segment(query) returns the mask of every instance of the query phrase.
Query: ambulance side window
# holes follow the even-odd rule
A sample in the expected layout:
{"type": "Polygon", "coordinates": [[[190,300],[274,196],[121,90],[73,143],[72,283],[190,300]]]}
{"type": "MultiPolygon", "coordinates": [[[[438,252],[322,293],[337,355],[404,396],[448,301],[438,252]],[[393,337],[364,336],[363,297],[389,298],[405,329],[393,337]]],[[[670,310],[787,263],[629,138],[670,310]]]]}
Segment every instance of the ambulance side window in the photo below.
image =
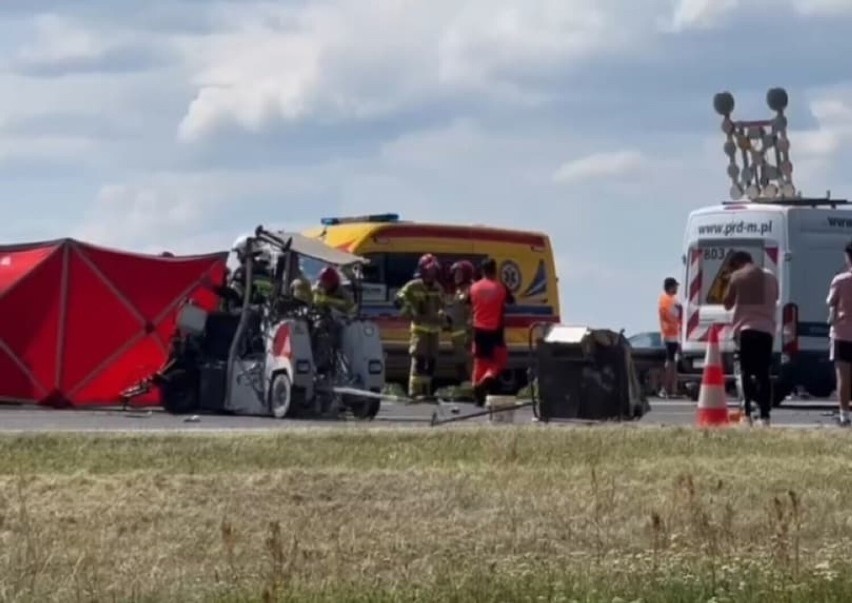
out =
{"type": "Polygon", "coordinates": [[[384,284],[384,269],[385,259],[384,254],[366,254],[365,257],[371,262],[363,268],[364,281],[367,283],[376,284],[384,284]]]}
{"type": "Polygon", "coordinates": [[[414,274],[417,270],[417,265],[421,254],[415,253],[390,253],[384,255],[384,282],[387,287],[389,295],[401,288],[409,281],[414,278],[414,274]]]}

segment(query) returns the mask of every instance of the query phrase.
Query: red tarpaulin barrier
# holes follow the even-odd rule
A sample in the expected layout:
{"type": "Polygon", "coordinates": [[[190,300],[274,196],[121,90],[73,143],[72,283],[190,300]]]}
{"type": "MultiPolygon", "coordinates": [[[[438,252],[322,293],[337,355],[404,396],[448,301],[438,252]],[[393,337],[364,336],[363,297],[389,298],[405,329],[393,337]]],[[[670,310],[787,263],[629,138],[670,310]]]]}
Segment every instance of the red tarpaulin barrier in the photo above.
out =
{"type": "MultiPolygon", "coordinates": [[[[102,248],[67,239],[53,242],[0,246],[0,402],[32,402],[53,406],[84,406],[117,404],[121,391],[158,370],[165,361],[178,307],[187,297],[209,311],[219,302],[206,283],[221,283],[224,276],[226,253],[197,256],[169,257],[136,254],[102,248]]],[[[155,405],[160,404],[155,392],[134,402],[155,405]]]]}

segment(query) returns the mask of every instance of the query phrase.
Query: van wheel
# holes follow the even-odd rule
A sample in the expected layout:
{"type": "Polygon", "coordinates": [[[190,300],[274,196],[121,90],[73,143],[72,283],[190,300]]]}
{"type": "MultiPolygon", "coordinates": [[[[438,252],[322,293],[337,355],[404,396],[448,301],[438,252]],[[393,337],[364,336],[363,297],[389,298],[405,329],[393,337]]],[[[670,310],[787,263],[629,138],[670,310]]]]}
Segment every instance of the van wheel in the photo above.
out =
{"type": "Polygon", "coordinates": [[[523,372],[521,371],[506,370],[499,375],[498,382],[499,392],[503,395],[516,395],[521,388],[520,379],[523,377],[517,373],[523,372]]]}
{"type": "Polygon", "coordinates": [[[828,398],[834,391],[835,387],[833,383],[825,381],[809,384],[805,388],[806,392],[812,397],[817,398],[828,398]]]}
{"type": "Polygon", "coordinates": [[[772,407],[779,407],[792,392],[793,390],[793,386],[787,383],[777,382],[772,385],[772,407]]]}

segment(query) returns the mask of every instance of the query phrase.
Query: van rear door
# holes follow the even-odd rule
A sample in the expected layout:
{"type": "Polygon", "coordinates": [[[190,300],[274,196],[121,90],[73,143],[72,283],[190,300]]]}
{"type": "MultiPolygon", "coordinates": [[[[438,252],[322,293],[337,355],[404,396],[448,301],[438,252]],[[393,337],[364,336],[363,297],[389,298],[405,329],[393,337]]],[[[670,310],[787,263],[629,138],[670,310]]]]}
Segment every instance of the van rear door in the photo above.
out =
{"type": "Polygon", "coordinates": [[[699,326],[705,331],[713,324],[731,324],[732,312],[724,309],[723,302],[732,273],[731,261],[735,253],[742,251],[749,253],[757,265],[765,268],[765,248],[763,239],[711,240],[698,241],[697,250],[701,257],[702,280],[700,294],[701,303],[699,309],[699,326]]]}
{"type": "MultiPolygon", "coordinates": [[[[732,272],[730,262],[734,253],[744,251],[751,255],[756,264],[773,272],[782,281],[778,268],[780,241],[783,236],[783,218],[779,213],[759,212],[749,209],[739,210],[727,209],[721,211],[707,212],[701,211],[691,217],[687,232],[687,271],[685,291],[683,343],[684,354],[702,354],[712,324],[730,326],[732,319],[732,312],[724,310],[723,301],[732,272]]],[[[722,351],[733,351],[730,329],[723,329],[720,341],[722,351]]]]}

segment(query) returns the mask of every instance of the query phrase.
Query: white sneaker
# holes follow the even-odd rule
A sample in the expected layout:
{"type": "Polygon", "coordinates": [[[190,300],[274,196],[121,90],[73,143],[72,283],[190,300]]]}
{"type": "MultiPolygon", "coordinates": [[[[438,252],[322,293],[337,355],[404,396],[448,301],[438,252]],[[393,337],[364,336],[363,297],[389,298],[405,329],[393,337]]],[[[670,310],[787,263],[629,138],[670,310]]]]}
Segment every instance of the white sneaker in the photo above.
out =
{"type": "Polygon", "coordinates": [[[770,419],[766,419],[760,418],[755,421],[755,425],[760,428],[766,428],[770,426],[770,419]]]}

